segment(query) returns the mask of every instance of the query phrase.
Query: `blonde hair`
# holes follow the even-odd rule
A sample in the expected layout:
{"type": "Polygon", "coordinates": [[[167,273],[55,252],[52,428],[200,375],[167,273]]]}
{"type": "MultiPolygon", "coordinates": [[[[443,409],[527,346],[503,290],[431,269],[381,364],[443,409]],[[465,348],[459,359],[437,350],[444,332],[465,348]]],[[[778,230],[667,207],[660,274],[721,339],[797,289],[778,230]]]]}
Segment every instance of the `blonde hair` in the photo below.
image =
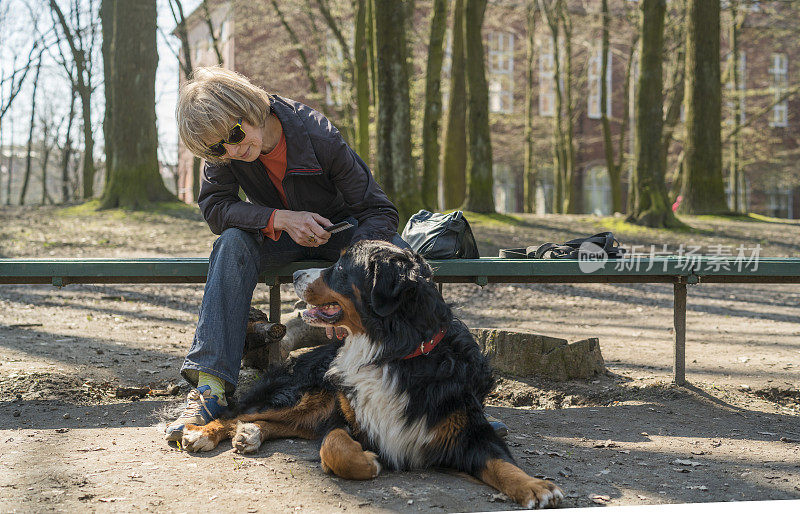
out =
{"type": "Polygon", "coordinates": [[[193,73],[192,79],[183,84],[180,89],[176,113],[179,135],[186,147],[195,155],[215,164],[228,162],[230,160],[210,155],[206,141],[219,141],[227,138],[231,129],[240,117],[249,124],[258,127],[264,127],[270,110],[270,101],[267,93],[262,89],[254,85],[244,76],[234,71],[215,66],[197,68],[193,73]]]}

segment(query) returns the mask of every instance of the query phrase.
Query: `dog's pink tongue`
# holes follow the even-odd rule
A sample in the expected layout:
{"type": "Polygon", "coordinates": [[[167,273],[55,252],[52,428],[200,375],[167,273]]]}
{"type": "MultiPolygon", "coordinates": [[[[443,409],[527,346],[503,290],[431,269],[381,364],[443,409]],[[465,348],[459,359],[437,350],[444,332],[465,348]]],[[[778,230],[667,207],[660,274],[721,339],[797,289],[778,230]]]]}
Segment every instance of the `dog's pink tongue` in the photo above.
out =
{"type": "Polygon", "coordinates": [[[303,315],[314,318],[319,317],[321,313],[321,311],[319,307],[314,307],[306,309],[303,315]]]}

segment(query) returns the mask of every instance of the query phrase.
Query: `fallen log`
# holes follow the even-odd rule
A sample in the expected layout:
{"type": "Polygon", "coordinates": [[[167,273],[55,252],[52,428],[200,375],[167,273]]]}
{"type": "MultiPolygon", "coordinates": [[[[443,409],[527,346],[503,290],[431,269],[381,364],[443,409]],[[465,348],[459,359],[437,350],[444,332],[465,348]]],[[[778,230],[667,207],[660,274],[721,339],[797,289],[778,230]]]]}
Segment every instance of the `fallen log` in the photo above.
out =
{"type": "Polygon", "coordinates": [[[245,346],[242,361],[243,366],[265,369],[274,364],[279,364],[281,360],[280,342],[286,333],[286,328],[283,324],[270,322],[268,316],[261,310],[251,307],[249,313],[245,339],[245,346]]]}

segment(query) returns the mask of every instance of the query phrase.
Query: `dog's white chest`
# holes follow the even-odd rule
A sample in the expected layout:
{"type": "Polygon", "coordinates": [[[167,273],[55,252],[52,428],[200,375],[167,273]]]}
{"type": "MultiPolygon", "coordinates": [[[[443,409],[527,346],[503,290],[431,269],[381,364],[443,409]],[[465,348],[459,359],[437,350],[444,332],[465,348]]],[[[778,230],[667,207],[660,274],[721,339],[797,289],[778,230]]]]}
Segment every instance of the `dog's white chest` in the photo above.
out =
{"type": "Polygon", "coordinates": [[[405,412],[409,401],[407,393],[399,391],[396,379],[389,371],[387,366],[377,366],[369,364],[375,357],[376,349],[365,336],[353,336],[347,342],[334,360],[328,373],[335,376],[345,386],[352,390],[348,397],[360,428],[376,446],[382,458],[388,463],[397,468],[411,468],[423,465],[422,450],[434,437],[428,430],[426,421],[424,417],[410,424],[406,423],[405,412]]]}

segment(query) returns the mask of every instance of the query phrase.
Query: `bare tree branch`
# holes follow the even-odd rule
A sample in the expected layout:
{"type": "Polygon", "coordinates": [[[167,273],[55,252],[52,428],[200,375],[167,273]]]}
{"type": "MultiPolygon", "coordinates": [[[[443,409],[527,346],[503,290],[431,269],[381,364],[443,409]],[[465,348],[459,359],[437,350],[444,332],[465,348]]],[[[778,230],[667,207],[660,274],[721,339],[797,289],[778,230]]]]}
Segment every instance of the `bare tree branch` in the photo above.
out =
{"type": "Polygon", "coordinates": [[[300,42],[295,32],[287,21],[276,0],[270,0],[273,7],[282,25],[288,34],[292,43],[298,54],[302,64],[303,69],[307,77],[309,83],[310,91],[314,95],[318,94],[317,80],[315,78],[302,44],[300,42]]]}
{"type": "Polygon", "coordinates": [[[27,58],[27,63],[19,69],[12,69],[11,74],[0,82],[0,87],[10,80],[10,86],[7,96],[0,96],[0,120],[11,106],[14,100],[19,93],[29,70],[33,67],[36,60],[34,56],[40,44],[39,40],[34,42],[27,58]]]}
{"type": "Polygon", "coordinates": [[[184,60],[178,59],[179,64],[186,78],[190,79],[193,69],[191,58],[191,50],[188,39],[188,30],[186,24],[186,20],[181,0],[169,0],[168,4],[170,8],[173,19],[177,25],[175,30],[180,41],[184,60]]]}
{"type": "Polygon", "coordinates": [[[784,101],[791,99],[800,92],[800,84],[797,84],[790,88],[787,88],[783,94],[774,98],[772,102],[768,104],[754,114],[748,117],[747,121],[741,124],[722,137],[722,144],[727,143],[742,129],[750,126],[757,120],[769,112],[778,104],[784,101]]]}
{"type": "Polygon", "coordinates": [[[202,6],[204,13],[206,22],[208,26],[212,41],[213,48],[217,57],[218,64],[223,64],[223,59],[220,48],[219,43],[219,35],[214,32],[213,22],[207,0],[202,0],[202,6]]]}

